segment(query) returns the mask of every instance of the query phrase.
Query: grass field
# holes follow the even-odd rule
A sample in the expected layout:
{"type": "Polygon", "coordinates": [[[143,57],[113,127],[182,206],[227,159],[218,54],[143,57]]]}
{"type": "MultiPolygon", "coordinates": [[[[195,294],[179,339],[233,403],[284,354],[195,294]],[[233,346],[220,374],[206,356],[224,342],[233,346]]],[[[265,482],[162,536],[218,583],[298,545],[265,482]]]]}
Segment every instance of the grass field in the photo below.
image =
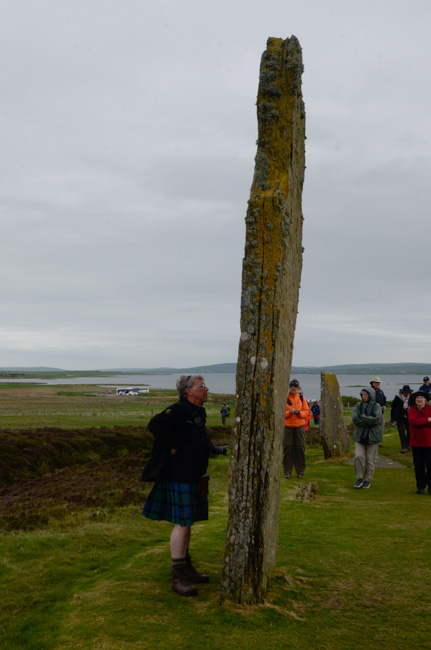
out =
{"type": "MultiPolygon", "coordinates": [[[[109,492],[99,484],[97,490],[86,481],[82,501],[67,517],[54,518],[31,531],[3,531],[0,537],[0,582],[2,586],[2,606],[0,610],[0,647],[8,649],[120,648],[213,648],[371,649],[431,648],[431,598],[431,495],[416,495],[411,455],[400,455],[397,432],[387,427],[381,452],[404,465],[399,469],[377,469],[370,490],[353,490],[354,473],[346,458],[325,461],[320,446],[307,447],[306,480],[318,484],[318,496],[309,504],[296,498],[304,481],[284,480],[281,485],[278,566],[264,605],[249,608],[219,603],[220,574],[227,514],[227,457],[210,460],[210,520],[193,526],[191,550],[202,571],[210,574],[211,584],[200,586],[197,598],[182,598],[171,591],[168,544],[171,524],[143,519],[139,513],[149,486],[139,483],[140,463],[126,457],[106,462],[109,492]],[[127,468],[127,480],[121,490],[133,490],[133,498],[125,505],[114,497],[113,484],[127,468]]],[[[40,486],[42,499],[65,498],[79,489],[83,467],[76,471],[71,468],[51,477],[58,482],[46,493],[36,480],[31,486],[30,495],[40,486]]],[[[66,397],[60,411],[78,397],[66,397]]],[[[49,477],[41,477],[43,484],[48,491],[49,477]]]]}
{"type": "MultiPolygon", "coordinates": [[[[177,399],[176,390],[153,390],[150,394],[137,397],[115,396],[115,390],[91,385],[81,385],[65,386],[0,384],[0,428],[23,429],[27,427],[37,427],[82,428],[106,426],[139,426],[146,425],[152,415],[160,411],[163,407],[177,399]]],[[[221,425],[220,409],[223,402],[227,402],[233,407],[232,395],[210,395],[206,406],[209,425],[221,425]]]]}

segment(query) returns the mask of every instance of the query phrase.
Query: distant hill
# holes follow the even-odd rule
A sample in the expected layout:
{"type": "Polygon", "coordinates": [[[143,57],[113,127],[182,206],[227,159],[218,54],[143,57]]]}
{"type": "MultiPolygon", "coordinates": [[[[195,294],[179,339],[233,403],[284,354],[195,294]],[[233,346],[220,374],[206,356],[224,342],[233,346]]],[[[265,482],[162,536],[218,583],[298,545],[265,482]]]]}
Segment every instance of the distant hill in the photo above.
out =
{"type": "Polygon", "coordinates": [[[390,375],[399,374],[412,375],[421,374],[423,375],[431,373],[431,363],[394,363],[392,364],[348,364],[317,367],[292,367],[292,373],[303,374],[315,374],[324,371],[330,372],[334,374],[348,374],[367,375],[371,374],[378,375],[390,375]]]}
{"type": "Polygon", "coordinates": [[[33,372],[31,373],[38,372],[66,372],[64,369],[48,367],[1,367],[0,372],[33,372]]]}
{"type": "Polygon", "coordinates": [[[117,372],[133,374],[149,374],[188,373],[186,374],[195,373],[204,373],[208,374],[213,373],[236,373],[236,363],[222,363],[224,364],[202,365],[204,366],[181,368],[168,367],[148,368],[125,368],[105,369],[106,372],[117,372]]]}
{"type": "MultiPolygon", "coordinates": [[[[319,374],[323,371],[330,372],[336,374],[361,374],[365,375],[372,374],[392,374],[431,374],[431,364],[413,363],[397,363],[395,364],[349,364],[326,366],[292,366],[291,374],[319,374]]],[[[171,373],[182,374],[199,373],[205,374],[216,373],[236,373],[236,363],[225,363],[184,368],[163,367],[155,368],[125,368],[107,369],[108,372],[119,372],[133,374],[156,374],[171,373]]]]}

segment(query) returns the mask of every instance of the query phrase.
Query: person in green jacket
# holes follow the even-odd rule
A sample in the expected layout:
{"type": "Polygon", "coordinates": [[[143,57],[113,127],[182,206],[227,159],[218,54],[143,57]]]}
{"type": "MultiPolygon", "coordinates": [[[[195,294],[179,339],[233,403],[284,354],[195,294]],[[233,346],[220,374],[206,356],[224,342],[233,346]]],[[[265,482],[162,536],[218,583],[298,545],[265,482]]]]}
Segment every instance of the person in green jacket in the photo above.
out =
{"type": "Polygon", "coordinates": [[[376,393],[374,389],[370,387],[361,389],[361,401],[356,404],[353,410],[352,419],[355,426],[354,434],[355,450],[355,457],[354,462],[355,474],[357,479],[354,485],[355,488],[369,488],[371,479],[373,478],[375,460],[377,455],[379,444],[382,440],[383,436],[382,415],[382,408],[376,401],[376,393]]]}

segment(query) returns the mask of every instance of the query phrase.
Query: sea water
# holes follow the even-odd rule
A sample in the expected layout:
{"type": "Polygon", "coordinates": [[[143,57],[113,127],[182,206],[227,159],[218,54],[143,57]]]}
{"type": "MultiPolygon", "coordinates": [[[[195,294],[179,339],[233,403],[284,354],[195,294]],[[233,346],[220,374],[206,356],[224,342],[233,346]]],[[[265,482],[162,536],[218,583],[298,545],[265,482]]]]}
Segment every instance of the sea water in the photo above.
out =
{"type": "MultiPolygon", "coordinates": [[[[98,377],[81,377],[50,379],[18,379],[14,380],[8,379],[0,380],[3,383],[38,383],[52,385],[69,385],[90,384],[109,387],[126,386],[135,387],[148,386],[152,389],[174,389],[179,373],[168,374],[112,375],[104,378],[98,377]]],[[[422,383],[423,375],[381,375],[382,382],[381,387],[388,400],[392,400],[404,384],[409,384],[413,390],[417,390],[422,383]]],[[[204,378],[210,393],[219,394],[235,394],[235,373],[207,373],[204,378]]],[[[371,375],[345,375],[339,374],[337,378],[340,386],[340,394],[359,398],[361,388],[369,386],[371,375]]],[[[320,388],[321,378],[320,374],[295,374],[290,377],[298,379],[305,395],[308,400],[315,400],[320,398],[320,388]]]]}

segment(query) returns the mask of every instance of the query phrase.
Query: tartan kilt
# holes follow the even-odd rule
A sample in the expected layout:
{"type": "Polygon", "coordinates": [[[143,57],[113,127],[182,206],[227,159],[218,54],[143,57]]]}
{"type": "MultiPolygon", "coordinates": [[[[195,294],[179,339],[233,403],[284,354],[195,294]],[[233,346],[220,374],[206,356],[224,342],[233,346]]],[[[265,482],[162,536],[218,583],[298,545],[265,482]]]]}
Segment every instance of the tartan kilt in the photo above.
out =
{"type": "Polygon", "coordinates": [[[196,493],[197,489],[197,482],[191,483],[179,483],[171,482],[165,479],[159,479],[155,484],[147,498],[142,512],[143,516],[153,520],[162,520],[183,526],[188,526],[193,524],[194,522],[208,519],[208,497],[199,498],[196,493]]]}

